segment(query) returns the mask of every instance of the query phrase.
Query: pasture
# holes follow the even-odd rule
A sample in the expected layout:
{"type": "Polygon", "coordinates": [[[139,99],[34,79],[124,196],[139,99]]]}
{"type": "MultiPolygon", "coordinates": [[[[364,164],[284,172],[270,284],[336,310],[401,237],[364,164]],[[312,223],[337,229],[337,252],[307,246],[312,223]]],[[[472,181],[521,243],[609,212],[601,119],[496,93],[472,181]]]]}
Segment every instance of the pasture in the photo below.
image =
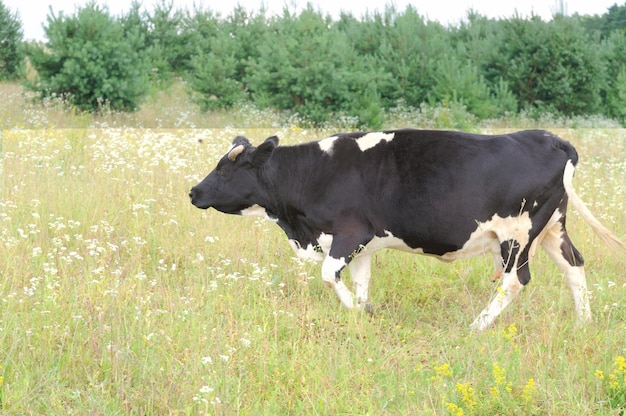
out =
{"type": "MultiPolygon", "coordinates": [[[[330,132],[283,128],[243,129],[229,127],[216,129],[14,129],[2,131],[3,197],[0,207],[0,410],[4,414],[88,415],[363,415],[619,415],[626,407],[626,258],[608,250],[572,209],[567,219],[570,236],[585,258],[594,321],[582,327],[576,325],[571,294],[558,270],[540,249],[531,265],[532,281],[486,332],[470,332],[469,325],[499,287],[490,281],[493,269],[490,256],[444,264],[431,258],[390,251],[376,253],[370,295],[376,313],[370,315],[344,310],[333,292],[320,282],[320,265],[295,259],[282,231],[269,221],[198,210],[189,203],[187,191],[210,171],[237,134],[244,134],[255,144],[276,133],[284,144],[320,139],[330,132]]],[[[626,131],[618,129],[550,129],[576,145],[581,158],[573,184],[602,223],[626,240],[626,131]]]]}

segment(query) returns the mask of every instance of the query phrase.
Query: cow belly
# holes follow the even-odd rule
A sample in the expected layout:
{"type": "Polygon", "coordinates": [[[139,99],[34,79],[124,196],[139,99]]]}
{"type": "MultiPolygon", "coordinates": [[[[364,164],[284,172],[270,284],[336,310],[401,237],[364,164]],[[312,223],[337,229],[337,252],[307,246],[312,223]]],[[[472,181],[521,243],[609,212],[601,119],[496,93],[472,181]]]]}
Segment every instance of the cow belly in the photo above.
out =
{"type": "Polygon", "coordinates": [[[385,231],[385,236],[380,237],[376,236],[361,250],[359,254],[370,254],[381,249],[394,249],[419,254],[423,254],[424,252],[422,248],[412,248],[403,241],[402,239],[395,236],[389,231],[385,231]]]}
{"type": "Polygon", "coordinates": [[[454,242],[446,241],[445,236],[441,236],[441,241],[431,242],[429,243],[444,243],[452,245],[461,245],[460,249],[438,255],[429,253],[427,241],[424,247],[411,247],[400,238],[396,237],[390,232],[385,230],[385,237],[375,237],[370,243],[365,246],[364,252],[370,253],[383,248],[395,249],[420,254],[426,254],[447,262],[487,254],[501,256],[501,242],[513,240],[524,246],[528,243],[530,230],[532,225],[528,213],[525,212],[517,216],[501,217],[495,213],[490,220],[483,222],[476,222],[476,227],[465,242],[454,242]]]}
{"type": "Polygon", "coordinates": [[[460,250],[446,253],[440,256],[435,256],[442,261],[450,262],[459,259],[464,259],[478,256],[486,254],[492,254],[499,257],[501,254],[500,242],[494,232],[483,230],[476,230],[470,237],[460,250]]]}
{"type": "Polygon", "coordinates": [[[464,258],[469,258],[490,253],[496,256],[501,256],[501,243],[508,241],[513,240],[523,247],[527,245],[529,240],[529,235],[532,225],[528,212],[524,212],[516,216],[501,217],[495,213],[490,220],[483,222],[477,222],[476,228],[470,235],[468,239],[459,250],[446,253],[437,257],[444,261],[451,261],[464,258]]]}
{"type": "MultiPolygon", "coordinates": [[[[392,232],[385,230],[383,236],[376,236],[365,245],[359,248],[353,255],[370,255],[381,249],[392,249],[419,254],[426,254],[447,262],[487,254],[491,254],[498,258],[501,254],[501,242],[515,240],[524,247],[528,242],[531,222],[527,212],[514,217],[510,216],[503,218],[496,214],[488,221],[476,223],[476,228],[470,235],[459,250],[451,251],[440,255],[428,254],[428,247],[411,247],[402,239],[395,236],[392,232]]],[[[295,240],[289,240],[290,244],[298,257],[318,261],[323,261],[330,251],[334,235],[321,233],[317,240],[317,245],[308,244],[305,248],[295,240]]],[[[445,238],[441,238],[445,243],[445,238]]]]}
{"type": "Polygon", "coordinates": [[[464,258],[468,258],[491,253],[500,255],[500,245],[498,240],[493,232],[482,230],[478,230],[473,233],[468,241],[463,246],[460,250],[446,253],[442,255],[434,255],[425,252],[424,248],[419,247],[415,248],[408,246],[401,238],[395,237],[390,231],[385,231],[386,236],[380,237],[375,237],[358,253],[361,255],[370,255],[376,251],[383,249],[393,249],[418,254],[424,254],[438,258],[440,260],[448,262],[464,258]]]}

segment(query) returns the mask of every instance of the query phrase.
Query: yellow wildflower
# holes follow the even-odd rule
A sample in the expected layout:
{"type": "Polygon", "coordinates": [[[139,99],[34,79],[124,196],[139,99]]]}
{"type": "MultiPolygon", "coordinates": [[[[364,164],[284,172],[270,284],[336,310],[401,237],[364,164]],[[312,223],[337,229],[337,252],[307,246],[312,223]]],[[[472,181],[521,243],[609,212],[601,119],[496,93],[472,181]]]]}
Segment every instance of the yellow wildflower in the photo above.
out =
{"type": "Polygon", "coordinates": [[[495,386],[491,390],[492,394],[494,397],[498,395],[500,388],[500,386],[504,386],[504,390],[509,393],[513,392],[512,391],[512,382],[506,382],[506,373],[504,369],[500,367],[496,362],[493,365],[492,373],[494,378],[495,386]]]}
{"type": "Polygon", "coordinates": [[[434,369],[437,374],[442,377],[450,377],[452,376],[452,372],[450,368],[449,364],[445,363],[440,366],[435,366],[434,369]]]}
{"type": "Polygon", "coordinates": [[[501,368],[498,364],[494,363],[492,368],[492,372],[494,379],[496,385],[500,385],[504,383],[505,377],[505,370],[501,368]]]}
{"type": "Polygon", "coordinates": [[[475,395],[474,390],[469,382],[467,382],[462,384],[457,382],[456,387],[457,391],[461,394],[462,398],[461,399],[466,409],[470,411],[473,410],[477,403],[477,400],[475,395]]]}
{"type": "Polygon", "coordinates": [[[533,401],[533,397],[536,390],[536,387],[534,383],[534,379],[530,378],[524,387],[522,391],[522,397],[526,403],[533,401]]]}
{"type": "Polygon", "coordinates": [[[463,409],[457,405],[453,403],[449,402],[446,402],[445,405],[448,411],[452,414],[456,416],[463,416],[464,414],[463,409]]]}
{"type": "Polygon", "coordinates": [[[618,356],[615,361],[614,365],[616,374],[623,373],[621,374],[626,374],[626,358],[622,356],[618,356]]]}
{"type": "Polygon", "coordinates": [[[513,339],[517,334],[517,329],[515,323],[511,323],[506,329],[503,333],[503,337],[509,342],[512,343],[513,339]]]}

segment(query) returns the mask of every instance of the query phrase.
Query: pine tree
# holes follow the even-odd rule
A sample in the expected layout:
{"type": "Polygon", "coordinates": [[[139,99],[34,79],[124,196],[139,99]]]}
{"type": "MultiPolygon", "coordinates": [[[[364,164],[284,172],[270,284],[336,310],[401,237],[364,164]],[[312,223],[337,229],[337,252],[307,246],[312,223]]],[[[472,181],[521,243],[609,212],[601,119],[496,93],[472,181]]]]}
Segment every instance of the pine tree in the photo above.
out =
{"type": "Polygon", "coordinates": [[[18,14],[10,11],[0,0],[0,80],[17,79],[23,64],[23,55],[20,48],[23,38],[22,24],[18,14]]]}

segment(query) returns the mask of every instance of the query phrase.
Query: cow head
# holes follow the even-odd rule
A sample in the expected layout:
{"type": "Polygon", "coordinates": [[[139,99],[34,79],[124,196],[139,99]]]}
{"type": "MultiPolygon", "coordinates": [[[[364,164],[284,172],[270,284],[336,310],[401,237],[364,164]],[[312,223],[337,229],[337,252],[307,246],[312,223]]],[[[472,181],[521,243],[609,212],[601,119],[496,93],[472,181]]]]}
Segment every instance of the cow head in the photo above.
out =
{"type": "Polygon", "coordinates": [[[278,144],[278,138],[274,135],[257,147],[252,146],[246,137],[238,136],[233,141],[231,148],[221,159],[215,169],[203,180],[191,189],[189,196],[192,204],[201,209],[207,209],[212,207],[221,212],[232,214],[240,214],[242,210],[259,203],[259,195],[260,189],[258,175],[260,169],[265,165],[278,144]]]}

